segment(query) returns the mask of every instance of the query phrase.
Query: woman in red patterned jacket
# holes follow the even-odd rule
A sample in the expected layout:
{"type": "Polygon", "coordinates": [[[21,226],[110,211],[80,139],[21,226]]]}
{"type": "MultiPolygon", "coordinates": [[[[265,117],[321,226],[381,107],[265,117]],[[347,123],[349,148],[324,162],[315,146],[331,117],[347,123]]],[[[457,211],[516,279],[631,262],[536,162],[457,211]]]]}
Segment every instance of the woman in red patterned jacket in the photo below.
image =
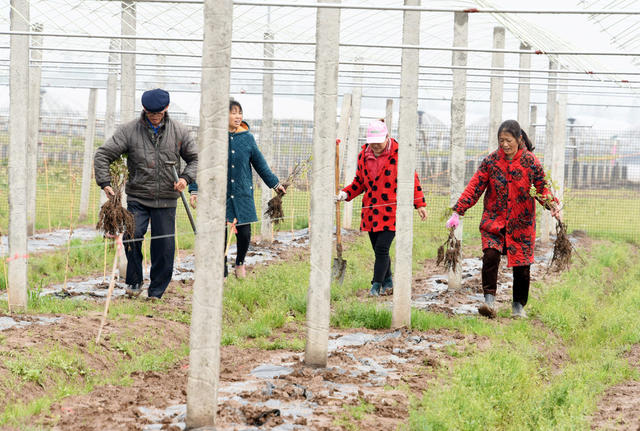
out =
{"type": "Polygon", "coordinates": [[[527,135],[515,120],[507,120],[500,125],[498,132],[499,148],[484,159],[478,169],[453,208],[454,213],[447,223],[447,227],[454,227],[458,225],[459,217],[475,204],[485,191],[483,216],[480,225],[483,253],[482,282],[485,302],[477,309],[482,316],[495,317],[495,299],[498,269],[501,255],[507,255],[508,266],[513,268],[513,292],[512,313],[513,317],[527,317],[523,307],[527,304],[530,279],[530,266],[534,259],[535,235],[535,202],[529,191],[533,186],[536,191],[536,198],[556,219],[561,220],[561,213],[558,206],[558,202],[546,185],[545,176],[542,166],[532,151],[533,147],[527,135]]]}
{"type": "MultiPolygon", "coordinates": [[[[358,158],[356,177],[351,184],[342,189],[336,197],[337,201],[345,200],[350,201],[363,192],[360,230],[368,233],[375,255],[374,271],[370,293],[373,296],[392,294],[393,287],[389,249],[395,236],[396,222],[396,202],[398,163],[398,142],[389,137],[387,128],[383,120],[376,120],[369,123],[366,138],[367,144],[363,146],[358,158]]],[[[416,173],[414,188],[414,205],[423,221],[426,217],[426,204],[418,178],[416,173]]]]}

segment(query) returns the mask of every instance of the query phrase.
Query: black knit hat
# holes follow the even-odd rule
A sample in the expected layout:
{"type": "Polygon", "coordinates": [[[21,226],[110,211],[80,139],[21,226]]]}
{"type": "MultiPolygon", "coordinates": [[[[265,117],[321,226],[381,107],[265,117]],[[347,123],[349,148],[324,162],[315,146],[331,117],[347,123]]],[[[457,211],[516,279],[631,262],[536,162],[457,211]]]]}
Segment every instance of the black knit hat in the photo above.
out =
{"type": "Polygon", "coordinates": [[[158,112],[162,111],[169,105],[170,101],[170,97],[168,92],[162,89],[158,88],[151,90],[145,91],[142,96],[141,101],[142,105],[147,112],[158,112]]]}

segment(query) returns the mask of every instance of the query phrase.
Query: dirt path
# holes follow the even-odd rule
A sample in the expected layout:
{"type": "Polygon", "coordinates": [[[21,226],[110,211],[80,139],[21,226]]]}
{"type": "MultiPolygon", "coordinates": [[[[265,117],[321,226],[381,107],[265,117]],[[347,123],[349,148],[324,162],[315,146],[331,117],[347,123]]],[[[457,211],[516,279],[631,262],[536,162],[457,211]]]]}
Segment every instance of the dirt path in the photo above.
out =
{"type": "MultiPolygon", "coordinates": [[[[592,419],[591,429],[596,430],[628,430],[636,431],[640,430],[640,381],[627,381],[610,388],[606,390],[598,404],[597,410],[592,419]]],[[[640,370],[640,345],[635,345],[633,349],[629,352],[628,357],[630,364],[640,370]]]]}

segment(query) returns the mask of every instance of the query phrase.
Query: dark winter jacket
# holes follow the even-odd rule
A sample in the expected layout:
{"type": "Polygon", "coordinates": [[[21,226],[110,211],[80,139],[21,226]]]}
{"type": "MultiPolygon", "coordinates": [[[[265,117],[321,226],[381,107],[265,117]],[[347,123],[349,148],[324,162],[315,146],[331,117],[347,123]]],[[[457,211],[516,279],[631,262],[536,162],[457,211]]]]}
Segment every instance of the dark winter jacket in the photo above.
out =
{"type": "Polygon", "coordinates": [[[524,148],[520,149],[512,160],[507,160],[504,151],[500,148],[485,158],[453,208],[455,212],[462,215],[475,204],[484,192],[484,208],[480,226],[483,249],[492,248],[506,253],[509,267],[515,266],[530,265],[534,260],[534,252],[536,227],[534,198],[530,194],[530,187],[534,186],[538,194],[556,200],[546,186],[544,171],[539,161],[533,153],[524,148]]]}
{"type": "MultiPolygon", "coordinates": [[[[366,169],[365,153],[368,145],[363,146],[358,158],[356,175],[352,183],[342,190],[347,194],[347,202],[363,193],[360,231],[376,232],[381,231],[396,231],[396,226],[398,150],[398,143],[392,138],[388,157],[375,177],[366,169]]],[[[416,172],[414,184],[414,207],[418,208],[427,206],[416,172]]]]}
{"type": "MultiPolygon", "coordinates": [[[[268,187],[273,188],[277,187],[279,183],[277,176],[272,172],[257,145],[253,135],[249,131],[247,122],[243,122],[236,132],[229,132],[227,189],[226,210],[226,220],[232,223],[235,218],[239,224],[255,222],[257,218],[253,192],[252,166],[268,187]]],[[[197,192],[197,184],[193,183],[188,187],[191,193],[197,192]]]]}
{"type": "Polygon", "coordinates": [[[172,119],[166,114],[157,135],[152,130],[143,111],[140,117],[118,127],[114,134],[95,152],[94,165],[96,182],[102,188],[112,185],[109,170],[110,164],[123,154],[127,154],[127,164],[129,175],[125,190],[129,199],[135,200],[151,207],[175,207],[179,193],[174,190],[174,179],[171,167],[166,165],[165,161],[174,161],[180,178],[184,178],[188,184],[195,180],[198,160],[196,143],[188,129],[180,123],[172,119]],[[185,169],[181,171],[181,157],[186,163],[185,169]]]}

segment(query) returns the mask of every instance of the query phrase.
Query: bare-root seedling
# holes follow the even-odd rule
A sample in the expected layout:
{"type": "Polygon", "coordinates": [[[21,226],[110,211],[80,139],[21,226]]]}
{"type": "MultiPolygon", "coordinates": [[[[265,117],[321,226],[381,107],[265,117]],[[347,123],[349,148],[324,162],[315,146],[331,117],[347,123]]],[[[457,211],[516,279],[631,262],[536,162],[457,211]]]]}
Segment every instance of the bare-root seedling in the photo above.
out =
{"type": "Polygon", "coordinates": [[[445,242],[438,248],[436,266],[444,262],[444,267],[448,270],[456,271],[456,269],[460,263],[461,257],[461,241],[456,238],[454,234],[454,229],[450,229],[449,235],[445,242]]]}
{"type": "Polygon", "coordinates": [[[133,215],[122,206],[122,192],[128,176],[127,170],[124,158],[120,158],[110,165],[111,181],[111,186],[116,196],[109,196],[109,198],[101,207],[98,217],[97,229],[102,231],[109,236],[116,237],[122,233],[127,232],[133,235],[135,227],[133,215]]]}
{"type": "Polygon", "coordinates": [[[559,221],[556,226],[556,238],[552,257],[550,261],[548,271],[560,272],[570,268],[573,246],[571,243],[567,234],[567,225],[559,221]]]}
{"type": "MultiPolygon", "coordinates": [[[[267,209],[264,213],[277,225],[284,219],[284,213],[282,205],[282,198],[284,195],[281,191],[277,191],[276,196],[269,200],[268,203],[267,209]]],[[[309,158],[296,164],[291,172],[285,181],[281,183],[285,190],[294,183],[294,181],[308,169],[312,157],[309,158]]]]}

